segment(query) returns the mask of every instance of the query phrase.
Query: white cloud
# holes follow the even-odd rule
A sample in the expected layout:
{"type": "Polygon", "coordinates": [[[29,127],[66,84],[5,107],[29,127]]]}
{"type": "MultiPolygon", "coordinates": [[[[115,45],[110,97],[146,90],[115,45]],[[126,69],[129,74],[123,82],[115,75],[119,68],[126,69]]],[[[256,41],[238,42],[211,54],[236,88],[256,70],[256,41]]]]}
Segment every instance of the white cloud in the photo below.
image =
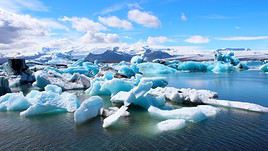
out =
{"type": "Polygon", "coordinates": [[[192,36],[186,39],[185,42],[196,44],[210,43],[208,42],[210,41],[209,38],[198,35],[194,35],[196,36],[192,36]]]}
{"type": "Polygon", "coordinates": [[[160,36],[154,37],[149,36],[147,39],[147,43],[150,45],[159,45],[164,43],[168,41],[168,38],[164,36],[160,36]]]}
{"type": "Polygon", "coordinates": [[[268,36],[236,36],[232,37],[224,37],[214,38],[218,40],[231,41],[245,41],[260,40],[268,40],[268,36]]]}
{"type": "Polygon", "coordinates": [[[65,16],[59,20],[66,22],[71,22],[72,26],[72,28],[73,28],[78,31],[83,32],[88,32],[88,31],[92,32],[96,32],[106,30],[107,28],[101,24],[93,21],[87,18],[83,17],[79,18],[81,17],[67,17],[65,16]]]}
{"type": "Polygon", "coordinates": [[[96,43],[115,43],[119,42],[119,36],[117,34],[113,34],[99,33],[87,32],[82,38],[81,36],[81,41],[83,44],[96,43]]]}
{"type": "Polygon", "coordinates": [[[0,9],[0,22],[1,22],[0,27],[0,31],[1,35],[0,38],[0,43],[11,43],[18,40],[23,39],[25,39],[31,37],[42,37],[48,35],[49,32],[53,29],[64,29],[68,28],[55,21],[50,19],[40,19],[34,18],[29,15],[22,15],[8,12],[0,9]]]}
{"type": "Polygon", "coordinates": [[[133,9],[128,12],[128,16],[129,20],[130,20],[137,23],[142,25],[146,27],[155,28],[159,27],[160,25],[161,24],[159,19],[155,16],[148,12],[137,10],[139,9],[133,9]]]}
{"type": "Polygon", "coordinates": [[[39,48],[45,43],[52,39],[51,38],[50,36],[53,31],[53,30],[58,29],[63,30],[67,30],[67,27],[52,19],[38,19],[33,17],[29,15],[25,15],[13,13],[0,9],[0,48],[1,52],[8,52],[9,54],[13,52],[20,52],[24,54],[26,54],[26,52],[30,52],[34,53],[37,48],[39,48]]]}
{"type": "Polygon", "coordinates": [[[48,8],[39,0],[1,0],[0,3],[0,8],[5,10],[7,11],[16,12],[20,12],[24,10],[39,11],[48,11],[48,8]]]}
{"type": "Polygon", "coordinates": [[[187,21],[188,20],[187,16],[183,13],[182,12],[180,17],[181,21],[187,21]]]}
{"type": "Polygon", "coordinates": [[[128,30],[132,29],[132,25],[129,21],[125,20],[122,20],[115,16],[112,16],[108,17],[98,17],[98,20],[103,24],[110,27],[121,28],[127,30],[128,30]]]}

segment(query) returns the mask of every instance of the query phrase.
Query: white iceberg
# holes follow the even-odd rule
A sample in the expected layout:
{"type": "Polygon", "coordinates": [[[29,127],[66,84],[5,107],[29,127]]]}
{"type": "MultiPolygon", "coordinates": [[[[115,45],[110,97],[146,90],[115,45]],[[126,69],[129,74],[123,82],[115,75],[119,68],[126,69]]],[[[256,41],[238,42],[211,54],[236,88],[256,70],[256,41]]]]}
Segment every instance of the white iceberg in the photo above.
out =
{"type": "Polygon", "coordinates": [[[81,106],[74,112],[74,119],[75,123],[80,124],[81,124],[92,118],[93,118],[100,114],[101,108],[102,108],[104,103],[102,98],[98,96],[93,96],[88,99],[82,102],[81,106]]]}
{"type": "Polygon", "coordinates": [[[206,104],[208,104],[212,105],[225,107],[229,108],[233,108],[245,110],[249,111],[260,112],[268,112],[268,108],[257,104],[245,102],[232,101],[226,100],[219,100],[213,99],[209,99],[203,102],[206,104]]]}
{"type": "Polygon", "coordinates": [[[153,106],[150,106],[148,110],[149,113],[155,116],[165,119],[183,119],[192,122],[198,122],[203,120],[207,118],[207,117],[201,110],[196,107],[184,107],[179,109],[169,110],[162,110],[153,106]]]}
{"type": "Polygon", "coordinates": [[[130,92],[121,91],[116,94],[117,95],[112,96],[110,100],[112,101],[110,102],[117,103],[122,103],[127,106],[129,105],[129,102],[133,102],[136,98],[134,94],[130,92]]]}
{"type": "Polygon", "coordinates": [[[184,128],[186,125],[186,121],[182,119],[168,119],[170,120],[166,120],[161,122],[157,124],[157,128],[161,131],[163,131],[176,130],[184,128]]]}
{"type": "Polygon", "coordinates": [[[123,116],[128,108],[128,107],[125,106],[121,106],[120,109],[115,112],[115,113],[104,119],[103,124],[103,128],[107,128],[114,124],[118,121],[121,116],[123,116]]]}

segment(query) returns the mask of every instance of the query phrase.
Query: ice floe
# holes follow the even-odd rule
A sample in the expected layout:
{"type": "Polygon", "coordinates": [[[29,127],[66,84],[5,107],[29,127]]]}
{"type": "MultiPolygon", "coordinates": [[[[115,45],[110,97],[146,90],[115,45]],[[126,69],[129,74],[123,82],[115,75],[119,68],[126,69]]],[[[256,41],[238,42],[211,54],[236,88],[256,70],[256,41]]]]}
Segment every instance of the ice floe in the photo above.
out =
{"type": "Polygon", "coordinates": [[[109,116],[103,120],[103,128],[107,128],[111,126],[117,122],[121,116],[123,116],[128,108],[129,107],[123,106],[121,106],[119,110],[118,110],[113,114],[109,116]]]}
{"type": "Polygon", "coordinates": [[[80,106],[74,113],[74,119],[75,123],[80,124],[81,124],[92,118],[93,118],[100,114],[102,108],[104,103],[102,98],[98,96],[93,96],[88,99],[84,100],[80,106]]]}
{"type": "Polygon", "coordinates": [[[186,125],[186,121],[182,119],[171,119],[167,120],[160,122],[157,124],[157,128],[161,131],[165,131],[176,130],[184,128],[186,125]]]}
{"type": "Polygon", "coordinates": [[[59,92],[61,92],[59,87],[55,88],[57,86],[49,86],[44,89],[49,91],[38,92],[40,91],[33,90],[25,97],[30,104],[30,107],[26,110],[21,112],[20,115],[23,116],[27,117],[32,116],[44,114],[54,113],[63,112],[73,112],[79,107],[80,103],[76,95],[66,92],[64,92],[60,94],[59,92]],[[58,90],[53,92],[50,90],[55,90],[55,89],[58,90]]]}

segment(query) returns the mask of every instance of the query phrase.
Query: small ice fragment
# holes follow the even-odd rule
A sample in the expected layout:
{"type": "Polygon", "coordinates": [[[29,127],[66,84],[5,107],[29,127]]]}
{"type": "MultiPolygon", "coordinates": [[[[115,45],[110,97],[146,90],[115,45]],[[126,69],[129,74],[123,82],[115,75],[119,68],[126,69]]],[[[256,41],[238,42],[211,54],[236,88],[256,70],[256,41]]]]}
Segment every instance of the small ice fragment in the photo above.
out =
{"type": "Polygon", "coordinates": [[[170,120],[166,120],[161,122],[157,124],[158,129],[161,131],[177,130],[180,129],[184,128],[186,125],[186,121],[182,119],[168,119],[170,120]]]}
{"type": "Polygon", "coordinates": [[[148,110],[148,112],[152,114],[153,115],[160,117],[164,119],[183,119],[192,122],[198,122],[203,120],[207,118],[207,117],[201,110],[196,107],[184,107],[179,109],[169,110],[162,110],[153,106],[150,106],[148,110]]]}
{"type": "Polygon", "coordinates": [[[113,114],[110,116],[104,119],[103,124],[103,128],[107,128],[112,125],[116,123],[121,116],[125,114],[125,113],[128,108],[129,107],[123,106],[113,114]]]}

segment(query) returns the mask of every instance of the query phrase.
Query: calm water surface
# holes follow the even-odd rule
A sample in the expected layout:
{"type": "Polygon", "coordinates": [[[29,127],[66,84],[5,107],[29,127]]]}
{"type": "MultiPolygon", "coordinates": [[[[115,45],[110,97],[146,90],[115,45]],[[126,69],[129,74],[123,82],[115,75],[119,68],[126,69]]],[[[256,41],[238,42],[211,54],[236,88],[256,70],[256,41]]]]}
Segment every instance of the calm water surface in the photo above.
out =
{"type": "MultiPolygon", "coordinates": [[[[10,112],[4,113],[0,111],[0,150],[91,150],[167,150],[202,150],[206,151],[223,150],[259,150],[268,151],[268,114],[258,113],[222,108],[222,111],[216,117],[208,119],[199,123],[189,124],[186,128],[176,131],[160,133],[156,130],[155,126],[160,120],[149,115],[146,111],[135,109],[130,110],[131,116],[126,118],[121,119],[118,125],[107,130],[102,128],[102,119],[98,117],[80,126],[75,125],[73,119],[73,114],[68,113],[53,115],[39,116],[31,118],[21,118],[18,113],[10,112]]],[[[220,99],[225,99],[252,102],[268,106],[268,75],[255,71],[245,71],[245,72],[226,74],[200,73],[179,73],[176,75],[168,75],[169,86],[188,88],[208,89],[218,92],[220,99]]],[[[77,92],[82,99],[87,98],[81,92],[77,92]]],[[[106,106],[110,105],[106,96],[106,106]]]]}

